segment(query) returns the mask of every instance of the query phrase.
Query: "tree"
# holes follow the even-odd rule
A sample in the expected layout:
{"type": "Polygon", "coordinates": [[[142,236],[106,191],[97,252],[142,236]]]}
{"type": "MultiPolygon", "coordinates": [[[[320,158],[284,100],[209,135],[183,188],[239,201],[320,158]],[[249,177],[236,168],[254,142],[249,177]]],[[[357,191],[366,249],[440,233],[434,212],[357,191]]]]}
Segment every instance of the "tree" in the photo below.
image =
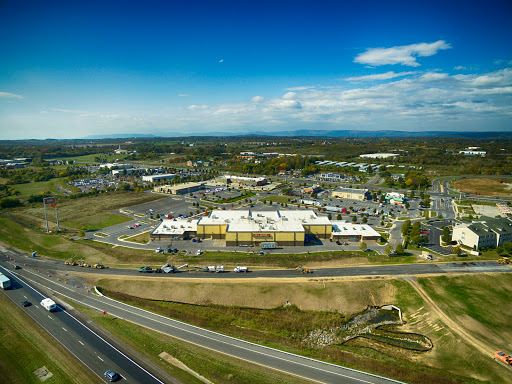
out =
{"type": "Polygon", "coordinates": [[[367,224],[368,220],[367,217],[364,217],[362,220],[363,224],[367,224]]]}
{"type": "Polygon", "coordinates": [[[342,220],[342,218],[341,214],[339,214],[338,213],[337,218],[338,221],[342,220]]]}
{"type": "Polygon", "coordinates": [[[329,212],[328,217],[329,218],[327,219],[332,220],[332,216],[329,212]]]}
{"type": "Polygon", "coordinates": [[[355,223],[357,222],[357,217],[355,216],[352,217],[352,222],[355,223]]]}
{"type": "Polygon", "coordinates": [[[456,246],[456,248],[455,246],[453,250],[454,254],[456,254],[458,256],[460,256],[462,252],[461,248],[460,246],[456,246]]]}
{"type": "Polygon", "coordinates": [[[443,230],[442,241],[447,244],[450,244],[452,241],[452,236],[450,235],[450,231],[449,227],[444,227],[443,230]]]}
{"type": "Polygon", "coordinates": [[[362,241],[364,242],[361,242],[360,247],[361,250],[365,250],[367,249],[367,245],[366,242],[362,241]]]}
{"type": "Polygon", "coordinates": [[[403,245],[399,243],[399,245],[398,243],[395,249],[395,252],[399,255],[403,254],[404,253],[404,249],[403,245]]]}
{"type": "Polygon", "coordinates": [[[409,202],[408,201],[405,205],[405,207],[408,211],[410,207],[410,206],[409,202]]]}
{"type": "Polygon", "coordinates": [[[390,255],[393,251],[393,247],[391,245],[387,245],[389,246],[386,246],[384,250],[387,256],[391,256],[390,255]]]}
{"type": "Polygon", "coordinates": [[[411,228],[411,220],[407,219],[408,220],[405,220],[402,226],[401,231],[401,232],[403,236],[408,234],[410,232],[411,228]]]}

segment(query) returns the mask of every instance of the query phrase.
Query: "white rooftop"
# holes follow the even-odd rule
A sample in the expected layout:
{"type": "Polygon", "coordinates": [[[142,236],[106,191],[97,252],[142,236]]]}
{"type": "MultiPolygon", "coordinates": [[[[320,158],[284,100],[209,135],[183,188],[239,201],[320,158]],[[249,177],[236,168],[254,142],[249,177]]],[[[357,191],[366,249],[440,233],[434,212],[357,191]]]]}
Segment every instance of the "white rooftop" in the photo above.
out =
{"type": "Polygon", "coordinates": [[[197,225],[198,221],[197,219],[191,220],[167,219],[163,219],[163,221],[153,230],[152,234],[180,235],[181,235],[185,232],[197,232],[197,225]]]}
{"type": "Polygon", "coordinates": [[[343,220],[341,221],[331,221],[332,225],[332,235],[335,236],[355,236],[353,237],[362,236],[366,237],[371,236],[380,236],[380,234],[367,224],[354,224],[343,220]]]}
{"type": "Polygon", "coordinates": [[[243,210],[229,211],[215,210],[210,213],[208,217],[203,217],[199,219],[199,225],[227,225],[227,231],[247,232],[266,231],[304,231],[303,225],[329,225],[331,221],[325,216],[317,216],[314,211],[310,210],[299,211],[295,210],[265,211],[257,211],[243,210]]]}

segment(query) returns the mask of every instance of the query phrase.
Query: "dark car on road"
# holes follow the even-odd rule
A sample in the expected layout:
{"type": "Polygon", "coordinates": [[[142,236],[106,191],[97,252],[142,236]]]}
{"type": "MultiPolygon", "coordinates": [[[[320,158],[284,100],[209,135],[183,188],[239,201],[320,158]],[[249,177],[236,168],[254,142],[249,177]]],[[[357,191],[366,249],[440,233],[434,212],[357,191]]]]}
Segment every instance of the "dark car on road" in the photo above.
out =
{"type": "Polygon", "coordinates": [[[27,307],[31,305],[32,304],[28,301],[23,301],[22,303],[23,307],[27,307]]]}
{"type": "Polygon", "coordinates": [[[117,373],[111,370],[107,370],[104,374],[105,377],[111,382],[117,381],[120,377],[117,373]]]}

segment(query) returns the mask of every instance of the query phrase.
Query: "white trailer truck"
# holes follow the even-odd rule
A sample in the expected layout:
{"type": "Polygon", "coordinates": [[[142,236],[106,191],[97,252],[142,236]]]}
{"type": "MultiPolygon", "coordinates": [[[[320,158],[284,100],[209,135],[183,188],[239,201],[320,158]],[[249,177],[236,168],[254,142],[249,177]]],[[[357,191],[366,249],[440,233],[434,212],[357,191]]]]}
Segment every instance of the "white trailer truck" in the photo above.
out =
{"type": "Polygon", "coordinates": [[[6,289],[10,289],[11,287],[11,283],[10,279],[6,276],[0,273],[0,287],[5,290],[6,289]]]}
{"type": "Polygon", "coordinates": [[[46,298],[41,301],[40,305],[47,310],[51,312],[56,311],[57,307],[56,303],[52,300],[50,298],[46,298]]]}
{"type": "Polygon", "coordinates": [[[248,271],[248,267],[242,266],[238,266],[234,268],[234,272],[241,273],[247,273],[248,271]]]}

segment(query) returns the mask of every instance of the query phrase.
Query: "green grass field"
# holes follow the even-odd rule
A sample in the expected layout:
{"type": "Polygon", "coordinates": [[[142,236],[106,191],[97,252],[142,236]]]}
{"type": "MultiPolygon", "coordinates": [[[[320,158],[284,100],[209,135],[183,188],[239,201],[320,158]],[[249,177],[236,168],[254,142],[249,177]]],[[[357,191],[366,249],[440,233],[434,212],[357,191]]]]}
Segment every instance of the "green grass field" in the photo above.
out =
{"type": "Polygon", "coordinates": [[[31,195],[36,195],[48,191],[55,195],[65,195],[62,191],[57,188],[58,181],[67,180],[64,178],[56,178],[48,181],[34,182],[19,184],[12,185],[13,188],[20,192],[22,197],[27,197],[31,195]]]}
{"type": "Polygon", "coordinates": [[[95,157],[99,157],[102,159],[107,159],[107,161],[111,162],[116,160],[117,159],[122,160],[129,156],[127,155],[121,154],[117,154],[109,155],[101,153],[96,153],[98,154],[94,154],[72,157],[67,157],[57,158],[57,160],[65,160],[69,161],[71,160],[75,162],[84,163],[94,163],[95,157]]]}
{"type": "Polygon", "coordinates": [[[263,202],[264,201],[270,201],[275,202],[281,204],[286,204],[290,203],[291,200],[293,200],[295,199],[287,196],[276,196],[272,195],[261,199],[259,201],[263,202]]]}
{"type": "Polygon", "coordinates": [[[93,215],[77,217],[77,218],[70,220],[62,221],[62,224],[67,226],[86,231],[92,231],[97,230],[114,225],[123,223],[132,220],[131,218],[122,215],[106,212],[101,213],[97,213],[93,215]]]}
{"type": "Polygon", "coordinates": [[[0,367],[2,372],[0,382],[5,383],[40,383],[39,379],[32,372],[44,366],[54,375],[43,382],[51,384],[58,383],[93,383],[101,381],[94,374],[84,367],[66,350],[25,314],[5,296],[0,292],[0,367]]]}

